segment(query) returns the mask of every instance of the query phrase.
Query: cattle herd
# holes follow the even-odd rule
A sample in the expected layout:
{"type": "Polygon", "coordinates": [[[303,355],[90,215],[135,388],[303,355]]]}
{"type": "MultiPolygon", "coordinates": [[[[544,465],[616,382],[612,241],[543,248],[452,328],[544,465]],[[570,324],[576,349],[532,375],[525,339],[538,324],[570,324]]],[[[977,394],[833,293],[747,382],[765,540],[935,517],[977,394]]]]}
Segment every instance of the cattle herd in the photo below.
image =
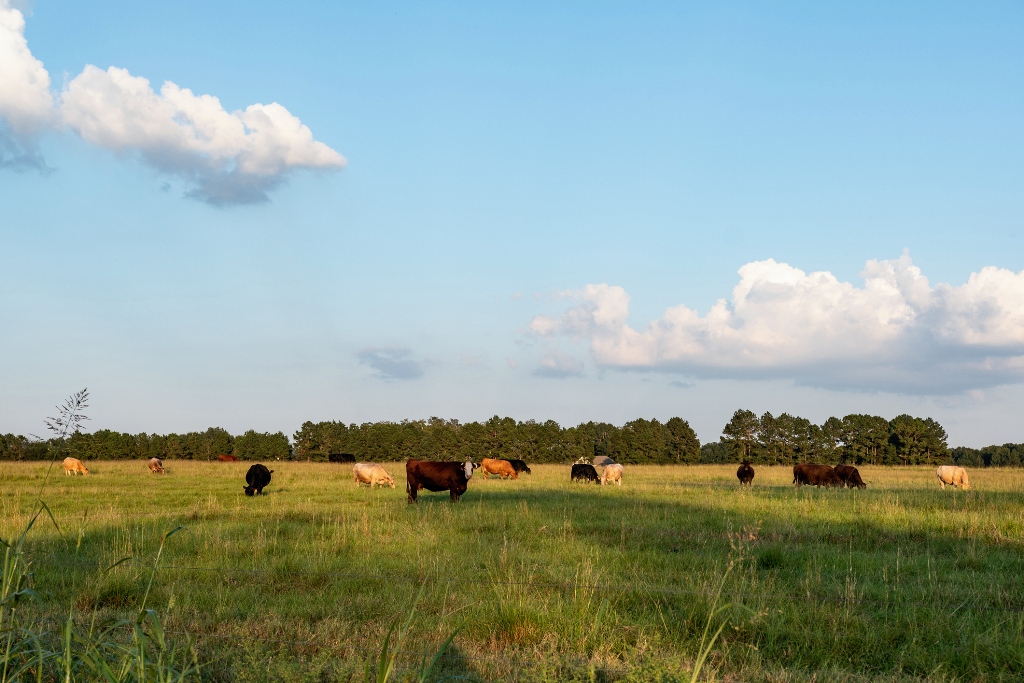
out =
{"type": "MultiPolygon", "coordinates": [[[[475,471],[479,469],[484,481],[495,475],[502,479],[518,480],[520,473],[531,473],[530,467],[522,460],[512,459],[484,458],[479,464],[468,459],[464,462],[448,462],[411,459],[406,462],[408,503],[417,503],[417,491],[424,490],[435,492],[448,491],[452,501],[459,501],[475,471]]],[[[804,485],[865,489],[866,485],[856,467],[843,464],[833,466],[801,462],[793,467],[793,484],[799,488],[804,485]]],[[[582,458],[571,466],[570,481],[575,482],[622,485],[624,466],[605,456],[597,456],[591,463],[582,458]],[[598,475],[597,467],[603,471],[598,475]]],[[[380,464],[356,462],[352,454],[330,454],[329,461],[333,463],[353,463],[353,477],[356,487],[367,483],[371,489],[377,486],[395,488],[395,479],[380,464]]],[[[243,489],[246,496],[259,495],[271,482],[273,471],[258,462],[248,468],[243,489]]],[[[970,488],[967,473],[961,466],[939,466],[935,472],[941,487],[970,488]]],[[[63,460],[65,475],[86,475],[90,472],[79,459],[68,457],[63,460]]],[[[751,485],[756,473],[750,462],[745,460],[736,471],[740,485],[751,485]]],[[[165,474],[162,459],[150,458],[147,463],[151,474],[165,474]]],[[[236,456],[220,455],[217,459],[222,462],[238,462],[236,456]]]]}

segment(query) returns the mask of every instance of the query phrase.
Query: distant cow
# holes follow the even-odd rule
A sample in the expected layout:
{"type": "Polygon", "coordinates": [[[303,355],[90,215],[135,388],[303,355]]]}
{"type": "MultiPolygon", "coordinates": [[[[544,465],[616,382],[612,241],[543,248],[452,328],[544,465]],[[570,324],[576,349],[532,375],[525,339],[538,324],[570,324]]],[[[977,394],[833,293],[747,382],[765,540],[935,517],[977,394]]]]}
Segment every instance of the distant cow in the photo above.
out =
{"type": "Polygon", "coordinates": [[[219,462],[238,462],[239,459],[235,456],[228,454],[221,454],[216,457],[219,462]]]}
{"type": "Polygon", "coordinates": [[[480,470],[485,480],[492,474],[497,474],[503,479],[510,477],[514,479],[518,479],[518,472],[509,461],[503,459],[485,458],[480,462],[480,470]]]}
{"type": "Polygon", "coordinates": [[[616,463],[611,457],[602,455],[603,456],[595,456],[592,462],[594,467],[605,466],[616,463]]]}
{"type": "Polygon", "coordinates": [[[154,457],[148,460],[148,466],[151,473],[165,474],[165,471],[162,465],[162,460],[158,458],[154,457]]]}
{"type": "Polygon", "coordinates": [[[422,489],[434,492],[449,490],[451,501],[459,501],[461,496],[468,489],[468,480],[473,476],[473,470],[480,466],[469,460],[463,463],[416,460],[410,460],[406,462],[408,504],[417,503],[417,492],[422,489]]]}
{"type": "Polygon", "coordinates": [[[64,459],[63,464],[65,475],[75,475],[80,474],[85,475],[89,473],[89,471],[79,459],[68,457],[64,459]]]}
{"type": "Polygon", "coordinates": [[[623,470],[623,466],[619,464],[613,463],[606,466],[603,471],[600,480],[601,485],[614,483],[620,487],[623,470]]]}
{"type": "Polygon", "coordinates": [[[755,472],[749,461],[744,461],[739,467],[737,471],[737,476],[741,485],[750,485],[755,476],[755,472]]]}
{"type": "Polygon", "coordinates": [[[858,469],[855,467],[843,464],[835,466],[834,470],[841,483],[850,488],[866,489],[866,485],[860,477],[858,469]]]}
{"type": "Polygon", "coordinates": [[[955,466],[939,466],[936,471],[936,475],[940,483],[940,487],[944,489],[947,484],[960,488],[966,489],[970,488],[967,474],[964,468],[955,466]]]}
{"type": "Polygon", "coordinates": [[[353,470],[353,475],[355,483],[357,487],[362,483],[370,484],[371,489],[376,485],[384,486],[387,485],[394,490],[395,486],[393,477],[380,465],[372,463],[355,463],[353,470]]]}
{"type": "Polygon", "coordinates": [[[819,487],[824,486],[829,487],[842,486],[842,483],[835,471],[831,466],[818,464],[809,464],[805,463],[794,466],[794,482],[798,487],[805,484],[819,487]]]}
{"type": "Polygon", "coordinates": [[[355,463],[356,459],[354,454],[344,453],[330,453],[328,456],[328,461],[332,463],[355,463]]]}
{"type": "Polygon", "coordinates": [[[258,463],[251,466],[246,473],[246,479],[247,485],[243,487],[246,496],[260,495],[263,489],[270,484],[273,471],[258,463]]]}
{"type": "Polygon", "coordinates": [[[519,459],[509,459],[508,461],[518,474],[524,472],[531,475],[531,471],[528,465],[523,460],[519,459]]]}
{"type": "Polygon", "coordinates": [[[571,481],[584,481],[597,483],[599,478],[595,468],[592,465],[584,463],[572,464],[571,477],[571,481]]]}

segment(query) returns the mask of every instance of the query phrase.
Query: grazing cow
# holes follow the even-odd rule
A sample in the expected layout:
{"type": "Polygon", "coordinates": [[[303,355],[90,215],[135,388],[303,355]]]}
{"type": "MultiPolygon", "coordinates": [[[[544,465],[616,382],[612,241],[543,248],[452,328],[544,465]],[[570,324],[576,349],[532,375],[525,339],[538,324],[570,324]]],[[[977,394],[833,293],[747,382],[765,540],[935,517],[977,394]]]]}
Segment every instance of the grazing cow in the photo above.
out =
{"type": "Polygon", "coordinates": [[[89,471],[79,459],[68,457],[64,459],[63,464],[65,475],[75,475],[80,474],[85,475],[89,473],[89,471]]]}
{"type": "Polygon", "coordinates": [[[751,485],[755,475],[755,472],[749,461],[744,460],[737,470],[737,476],[741,485],[751,485]]]}
{"type": "Polygon", "coordinates": [[[936,471],[936,475],[940,483],[941,488],[944,489],[947,484],[960,488],[966,489],[970,488],[967,474],[964,468],[955,466],[939,466],[936,471]]]}
{"type": "Polygon", "coordinates": [[[372,463],[355,463],[353,470],[353,475],[356,486],[359,487],[360,483],[365,483],[370,485],[371,489],[376,485],[382,486],[387,485],[393,489],[395,488],[394,479],[382,466],[372,463]]]}
{"type": "Polygon", "coordinates": [[[523,460],[519,459],[509,459],[508,461],[518,474],[524,472],[531,475],[531,471],[527,464],[523,460]]]}
{"type": "Polygon", "coordinates": [[[621,486],[621,481],[623,469],[622,465],[614,463],[605,466],[600,479],[601,486],[602,485],[613,483],[617,485],[621,486]]]}
{"type": "Polygon", "coordinates": [[[238,462],[239,459],[236,456],[228,454],[221,454],[216,457],[219,462],[238,462]]]}
{"type": "Polygon", "coordinates": [[[354,454],[344,453],[330,453],[328,456],[328,461],[332,463],[355,463],[356,459],[354,454]]]}
{"type": "Polygon", "coordinates": [[[843,464],[835,466],[834,470],[837,476],[843,484],[849,488],[865,489],[866,485],[860,477],[858,469],[855,467],[843,464]]]}
{"type": "Polygon", "coordinates": [[[165,474],[165,471],[162,465],[162,460],[158,458],[154,457],[148,460],[148,466],[151,473],[165,474]]]}
{"type": "Polygon", "coordinates": [[[794,466],[794,482],[798,487],[805,484],[817,486],[837,487],[843,484],[832,467],[827,465],[813,464],[802,463],[794,466]]]}
{"type": "Polygon", "coordinates": [[[592,463],[594,467],[605,466],[615,463],[614,459],[608,456],[594,456],[592,463]]]}
{"type": "Polygon", "coordinates": [[[492,474],[496,474],[503,479],[509,477],[518,480],[518,472],[509,461],[503,459],[485,458],[480,462],[480,469],[485,480],[492,474]]]}
{"type": "Polygon", "coordinates": [[[243,487],[246,496],[260,495],[263,489],[270,484],[273,471],[258,463],[251,466],[246,473],[246,479],[247,485],[243,487]]]}
{"type": "Polygon", "coordinates": [[[450,490],[450,499],[457,502],[468,487],[468,480],[473,476],[473,470],[481,465],[468,460],[463,463],[455,462],[445,462],[418,460],[410,460],[406,462],[408,503],[417,503],[417,492],[422,489],[437,492],[450,490]]]}
{"type": "Polygon", "coordinates": [[[571,481],[584,481],[597,483],[599,478],[595,468],[592,465],[584,463],[577,463],[572,465],[571,476],[571,481]]]}

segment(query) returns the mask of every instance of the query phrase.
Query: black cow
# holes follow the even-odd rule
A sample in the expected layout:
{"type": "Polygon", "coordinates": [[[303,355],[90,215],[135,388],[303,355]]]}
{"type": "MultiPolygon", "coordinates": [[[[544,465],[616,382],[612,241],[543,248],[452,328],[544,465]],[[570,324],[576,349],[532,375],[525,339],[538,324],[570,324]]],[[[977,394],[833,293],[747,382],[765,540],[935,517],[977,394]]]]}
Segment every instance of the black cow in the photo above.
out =
{"type": "Polygon", "coordinates": [[[793,483],[799,486],[806,484],[818,487],[822,486],[831,487],[840,487],[843,485],[841,480],[832,467],[827,465],[803,463],[794,466],[794,479],[793,483]]]}
{"type": "Polygon", "coordinates": [[[270,484],[273,471],[258,463],[251,466],[246,473],[246,479],[247,485],[243,487],[246,496],[251,496],[261,494],[263,489],[270,484]]]}
{"type": "Polygon", "coordinates": [[[600,481],[596,470],[593,465],[582,463],[572,464],[571,477],[571,481],[585,481],[597,483],[600,481]]]}
{"type": "Polygon", "coordinates": [[[737,476],[741,485],[750,485],[755,475],[754,469],[748,461],[744,461],[739,467],[737,471],[737,476]]]}
{"type": "Polygon", "coordinates": [[[835,466],[834,470],[837,476],[844,485],[850,488],[855,488],[862,489],[866,488],[866,484],[862,480],[856,467],[842,464],[835,466]]]}
{"type": "Polygon", "coordinates": [[[531,471],[527,464],[523,460],[515,459],[509,459],[508,461],[516,472],[524,472],[531,475],[531,471]]]}
{"type": "Polygon", "coordinates": [[[417,491],[423,489],[435,492],[449,490],[451,501],[459,501],[461,496],[468,489],[468,481],[479,464],[469,461],[463,462],[446,462],[415,460],[409,460],[406,464],[408,503],[417,503],[417,491]]]}
{"type": "Polygon", "coordinates": [[[330,463],[355,463],[356,461],[355,455],[347,453],[331,453],[327,456],[330,463]]]}

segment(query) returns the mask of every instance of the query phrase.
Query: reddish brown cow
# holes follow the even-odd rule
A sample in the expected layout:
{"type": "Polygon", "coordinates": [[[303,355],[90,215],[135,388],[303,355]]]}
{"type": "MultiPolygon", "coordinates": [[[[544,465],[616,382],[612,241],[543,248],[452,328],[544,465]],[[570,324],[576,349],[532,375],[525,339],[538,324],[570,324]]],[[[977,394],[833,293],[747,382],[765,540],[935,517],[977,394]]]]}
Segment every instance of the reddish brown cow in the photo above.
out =
{"type": "Polygon", "coordinates": [[[461,496],[468,489],[468,481],[472,476],[473,470],[480,466],[468,460],[464,463],[456,462],[444,462],[417,460],[410,460],[406,462],[408,503],[417,503],[417,491],[423,489],[435,492],[449,490],[451,501],[459,501],[461,496]]]}
{"type": "Polygon", "coordinates": [[[501,459],[485,458],[481,461],[480,468],[485,480],[492,474],[497,474],[503,479],[509,477],[514,479],[518,479],[518,472],[509,461],[501,459]]]}
{"type": "Polygon", "coordinates": [[[827,465],[802,463],[794,466],[794,482],[798,487],[805,484],[817,486],[836,487],[841,487],[843,484],[833,468],[827,465]]]}
{"type": "Polygon", "coordinates": [[[235,456],[227,454],[222,454],[217,456],[217,460],[220,462],[238,462],[238,458],[235,456]]]}
{"type": "Polygon", "coordinates": [[[165,474],[165,471],[162,465],[162,460],[158,458],[154,457],[148,460],[148,466],[151,473],[165,474]]]}
{"type": "Polygon", "coordinates": [[[855,467],[843,464],[835,466],[834,470],[837,476],[844,485],[851,488],[865,489],[866,485],[860,477],[858,469],[855,467]]]}

